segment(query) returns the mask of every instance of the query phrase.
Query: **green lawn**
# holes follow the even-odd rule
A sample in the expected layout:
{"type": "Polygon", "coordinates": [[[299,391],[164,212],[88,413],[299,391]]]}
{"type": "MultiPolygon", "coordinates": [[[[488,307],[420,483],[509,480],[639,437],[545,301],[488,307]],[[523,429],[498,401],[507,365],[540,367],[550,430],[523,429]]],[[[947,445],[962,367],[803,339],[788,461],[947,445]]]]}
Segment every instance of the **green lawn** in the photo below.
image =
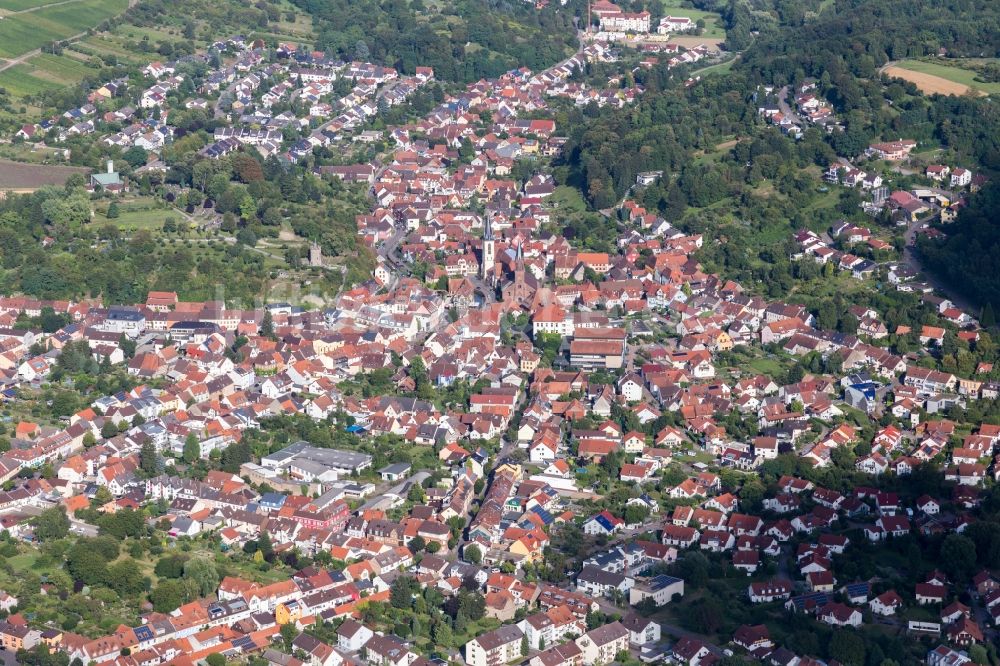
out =
{"type": "Polygon", "coordinates": [[[690,455],[684,457],[683,462],[690,464],[699,463],[710,465],[716,463],[716,456],[706,451],[700,450],[696,448],[692,448],[688,450],[690,455]]]}
{"type": "Polygon", "coordinates": [[[725,30],[721,23],[721,16],[717,13],[681,6],[681,0],[661,0],[661,4],[664,10],[665,15],[680,17],[688,17],[695,21],[702,18],[705,22],[705,29],[702,36],[712,38],[724,39],[726,37],[725,30]]]}
{"type": "Polygon", "coordinates": [[[19,573],[30,570],[38,560],[38,556],[37,552],[32,550],[28,552],[22,553],[8,559],[7,562],[19,573]]]}
{"type": "Polygon", "coordinates": [[[125,202],[118,201],[119,214],[118,218],[108,219],[106,213],[109,203],[99,204],[95,207],[95,215],[94,222],[100,224],[111,223],[126,231],[145,230],[160,230],[166,218],[173,217],[179,228],[186,224],[186,220],[178,211],[168,208],[159,208],[150,198],[140,198],[125,202]]]}
{"type": "Polygon", "coordinates": [[[579,190],[569,186],[558,186],[549,201],[558,209],[560,217],[564,217],[576,213],[581,213],[586,211],[586,204],[579,190]]]}
{"type": "Polygon", "coordinates": [[[874,280],[863,280],[854,278],[848,271],[836,270],[834,275],[829,278],[822,276],[807,281],[797,280],[788,295],[790,301],[808,305],[820,300],[833,298],[839,294],[848,300],[854,294],[876,292],[874,280]]]}
{"type": "Polygon", "coordinates": [[[975,88],[989,94],[1000,94],[1000,83],[989,83],[976,80],[978,75],[975,71],[941,63],[918,60],[903,60],[896,65],[908,70],[940,77],[950,81],[975,88]]]}
{"type": "Polygon", "coordinates": [[[784,368],[782,364],[779,360],[771,358],[756,358],[746,363],[750,368],[758,373],[773,377],[778,377],[784,374],[784,368]]]}
{"type": "MultiPolygon", "coordinates": [[[[119,218],[109,221],[124,229],[148,229],[152,230],[161,228],[165,219],[171,216],[171,212],[164,210],[144,210],[142,211],[127,211],[120,214],[119,218]]],[[[173,216],[176,220],[179,216],[174,212],[173,216]]]]}
{"type": "Polygon", "coordinates": [[[691,76],[706,76],[710,74],[722,74],[731,70],[737,58],[732,58],[724,62],[715,64],[702,69],[693,71],[691,76]]]}
{"type": "MultiPolygon", "coordinates": [[[[828,187],[827,191],[819,194],[821,195],[806,205],[806,210],[815,211],[836,206],[839,201],[840,193],[840,188],[829,185],[824,185],[828,187]]],[[[817,229],[812,229],[820,233],[823,229],[822,227],[817,229]]]]}

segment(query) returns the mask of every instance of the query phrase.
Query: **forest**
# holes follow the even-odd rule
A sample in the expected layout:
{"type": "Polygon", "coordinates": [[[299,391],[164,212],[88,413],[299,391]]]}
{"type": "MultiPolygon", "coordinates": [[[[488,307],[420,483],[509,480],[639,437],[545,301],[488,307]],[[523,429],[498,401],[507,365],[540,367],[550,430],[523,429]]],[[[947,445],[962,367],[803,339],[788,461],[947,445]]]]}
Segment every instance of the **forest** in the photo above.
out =
{"type": "Polygon", "coordinates": [[[725,196],[727,187],[725,174],[703,173],[690,159],[694,150],[709,149],[729,135],[745,132],[753,121],[753,111],[748,101],[738,90],[747,86],[740,76],[713,77],[686,93],[675,83],[662,82],[666,87],[658,91],[649,90],[630,114],[611,110],[570,112],[565,120],[557,118],[558,126],[570,126],[569,141],[555,170],[556,179],[580,189],[591,206],[600,209],[613,205],[635,181],[636,175],[642,171],[661,170],[673,174],[689,169],[698,171],[700,177],[692,180],[683,200],[689,204],[710,203],[713,196],[725,196]]]}
{"type": "Polygon", "coordinates": [[[945,228],[947,239],[939,241],[923,236],[919,237],[918,246],[924,264],[983,308],[982,325],[992,325],[996,323],[995,312],[1000,306],[1000,274],[997,270],[1000,251],[1000,183],[992,181],[970,200],[970,205],[961,211],[955,223],[945,228]]]}
{"type": "Polygon", "coordinates": [[[393,0],[382,2],[375,0],[293,0],[293,4],[315,17],[318,29],[316,47],[348,60],[370,60],[393,66],[404,74],[413,74],[416,66],[431,66],[440,80],[468,83],[483,78],[494,78],[514,68],[525,66],[537,71],[556,63],[571,54],[576,46],[573,13],[549,8],[537,11],[532,4],[502,0],[459,0],[447,3],[438,13],[429,9],[422,0],[393,0]]]}
{"type": "MultiPolygon", "coordinates": [[[[640,170],[661,169],[676,174],[687,205],[703,208],[734,190],[732,173],[694,158],[727,138],[754,136],[767,131],[755,113],[759,85],[785,85],[815,78],[820,94],[831,100],[844,119],[844,131],[823,136],[799,151],[822,167],[837,156],[855,157],[877,138],[905,136],[938,143],[991,169],[1000,169],[1000,111],[988,98],[923,96],[910,83],[882,80],[877,70],[891,58],[935,52],[943,42],[956,51],[967,44],[989,45],[986,52],[1000,52],[1000,8],[989,2],[958,2],[922,9],[919,3],[853,1],[809,21],[800,20],[760,34],[728,74],[708,77],[690,88],[683,87],[684,72],[672,73],[662,66],[636,74],[636,83],[646,87],[646,93],[632,114],[619,114],[613,110],[591,111],[573,127],[562,173],[566,182],[579,188],[593,207],[604,208],[619,200],[640,170]],[[971,4],[981,11],[982,22],[961,21],[961,12],[972,10],[971,4]]],[[[769,140],[769,154],[776,164],[786,159],[789,149],[769,140]]],[[[742,10],[729,8],[729,22],[739,21],[742,10]]],[[[755,148],[756,158],[766,154],[755,148]]]]}
{"type": "Polygon", "coordinates": [[[815,21],[789,21],[781,31],[763,35],[747,50],[745,63],[765,80],[775,79],[780,72],[791,78],[800,72],[817,78],[831,69],[835,60],[842,60],[856,77],[867,78],[888,61],[937,54],[941,48],[951,57],[993,55],[1000,51],[1000,10],[992,0],[946,0],[939,2],[909,2],[905,0],[846,0],[838,2],[815,21]]]}

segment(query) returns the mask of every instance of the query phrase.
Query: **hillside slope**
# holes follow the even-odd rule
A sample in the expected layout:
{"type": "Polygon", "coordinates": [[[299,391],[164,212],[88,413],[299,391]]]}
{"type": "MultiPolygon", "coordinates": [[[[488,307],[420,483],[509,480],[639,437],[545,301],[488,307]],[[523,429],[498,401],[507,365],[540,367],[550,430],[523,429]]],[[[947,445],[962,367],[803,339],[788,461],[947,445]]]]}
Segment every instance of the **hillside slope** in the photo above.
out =
{"type": "Polygon", "coordinates": [[[368,59],[394,66],[405,74],[412,74],[416,66],[432,66],[439,80],[469,82],[485,77],[495,77],[513,68],[524,66],[537,70],[555,63],[572,53],[576,45],[572,11],[555,3],[541,10],[522,2],[496,2],[492,0],[456,0],[445,3],[428,3],[418,0],[408,3],[403,0],[380,2],[376,0],[293,0],[293,4],[312,15],[317,23],[317,48],[335,53],[344,59],[368,59]]]}

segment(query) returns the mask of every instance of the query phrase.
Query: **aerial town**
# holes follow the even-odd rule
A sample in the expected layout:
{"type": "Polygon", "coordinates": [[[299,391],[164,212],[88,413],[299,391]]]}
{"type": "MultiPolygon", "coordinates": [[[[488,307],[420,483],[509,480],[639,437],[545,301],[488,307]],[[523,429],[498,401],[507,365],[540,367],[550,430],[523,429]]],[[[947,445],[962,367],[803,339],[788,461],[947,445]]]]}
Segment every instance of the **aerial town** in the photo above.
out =
{"type": "MultiPolygon", "coordinates": [[[[235,34],[177,59],[156,56],[140,74],[94,82],[84,104],[21,122],[6,142],[32,150],[98,151],[101,163],[72,189],[37,206],[48,230],[16,253],[56,251],[72,232],[75,196],[87,201],[84,224],[109,223],[142,196],[170,205],[187,230],[167,242],[204,252],[217,240],[231,261],[247,252],[268,265],[270,284],[292,284],[246,300],[222,279],[207,299],[186,298],[184,289],[126,288],[67,298],[38,297],[51,287],[27,265],[13,284],[6,235],[0,320],[0,664],[250,666],[637,666],[642,664],[824,666],[997,664],[1000,633],[1000,378],[994,309],[928,271],[921,248],[945,241],[990,181],[988,169],[955,152],[925,153],[926,140],[886,132],[857,140],[857,122],[819,76],[747,83],[744,119],[767,139],[699,147],[696,159],[746,163],[815,142],[831,148],[828,164],[806,168],[814,196],[834,204],[836,217],[803,216],[767,229],[758,264],[740,255],[754,220],[727,219],[723,230],[665,212],[696,186],[662,168],[609,171],[597,181],[590,151],[602,140],[585,119],[667,114],[663,81],[677,81],[669,95],[714,95],[712,68],[738,68],[697,12],[599,0],[586,4],[578,51],[545,68],[519,67],[466,83],[442,82],[434,66],[350,60],[299,44],[235,34]],[[271,197],[346,218],[356,237],[324,240],[278,218],[271,239],[248,238],[251,220],[282,216],[271,197]],[[304,167],[305,195],[275,175],[304,167]],[[303,243],[284,256],[281,233],[303,243]]],[[[118,235],[94,231],[72,251],[113,261],[151,238],[141,224],[118,235]]],[[[761,167],[753,186],[786,195],[787,181],[761,167]]],[[[200,253],[192,271],[209,274],[215,260],[200,253]]]]}

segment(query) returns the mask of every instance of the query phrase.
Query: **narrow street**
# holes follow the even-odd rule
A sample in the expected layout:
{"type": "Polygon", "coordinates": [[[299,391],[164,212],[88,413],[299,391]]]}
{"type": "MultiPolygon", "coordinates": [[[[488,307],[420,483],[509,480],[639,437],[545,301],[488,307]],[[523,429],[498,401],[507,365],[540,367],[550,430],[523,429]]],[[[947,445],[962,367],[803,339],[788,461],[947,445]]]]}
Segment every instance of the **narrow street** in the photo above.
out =
{"type": "Polygon", "coordinates": [[[789,86],[786,85],[780,89],[777,96],[779,109],[784,116],[791,119],[793,123],[798,127],[802,127],[802,121],[798,114],[791,107],[788,103],[787,97],[789,90],[789,86]]]}
{"type": "MultiPolygon", "coordinates": [[[[213,106],[213,118],[216,120],[221,120],[226,116],[226,112],[222,108],[222,102],[224,98],[228,98],[232,100],[233,94],[236,89],[238,81],[234,78],[233,82],[220,94],[213,106]]],[[[231,74],[235,74],[235,70],[232,66],[226,69],[231,74]]]]}
{"type": "Polygon", "coordinates": [[[961,295],[931,272],[925,270],[920,261],[919,253],[915,245],[916,238],[918,231],[927,226],[937,218],[938,214],[936,213],[910,223],[907,227],[904,237],[905,243],[903,254],[903,263],[912,270],[923,275],[926,282],[954,303],[956,307],[976,317],[979,309],[969,300],[961,295]]]}

